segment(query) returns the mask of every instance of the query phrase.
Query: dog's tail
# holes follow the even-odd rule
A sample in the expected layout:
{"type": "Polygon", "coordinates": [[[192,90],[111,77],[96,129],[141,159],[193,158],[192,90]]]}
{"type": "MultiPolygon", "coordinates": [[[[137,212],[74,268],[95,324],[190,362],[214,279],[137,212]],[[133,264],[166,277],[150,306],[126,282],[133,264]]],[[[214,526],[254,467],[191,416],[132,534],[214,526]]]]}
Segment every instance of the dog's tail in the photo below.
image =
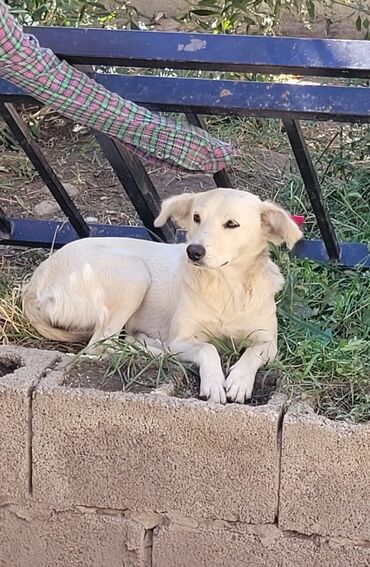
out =
{"type": "Polygon", "coordinates": [[[22,294],[22,306],[24,315],[42,336],[48,339],[63,342],[82,342],[87,340],[89,336],[85,331],[79,330],[66,330],[55,327],[44,319],[38,305],[36,296],[29,283],[23,287],[22,294]]]}

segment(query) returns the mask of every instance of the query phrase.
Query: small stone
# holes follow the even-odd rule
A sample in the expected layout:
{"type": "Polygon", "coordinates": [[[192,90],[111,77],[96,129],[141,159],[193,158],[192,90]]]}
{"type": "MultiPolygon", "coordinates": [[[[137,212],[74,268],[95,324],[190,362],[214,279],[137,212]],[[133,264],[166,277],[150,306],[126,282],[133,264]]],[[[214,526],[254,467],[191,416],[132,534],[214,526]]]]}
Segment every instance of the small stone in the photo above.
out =
{"type": "Polygon", "coordinates": [[[74,197],[78,196],[80,192],[78,187],[75,185],[71,183],[67,182],[63,182],[63,185],[70,197],[74,197]]]}
{"type": "Polygon", "coordinates": [[[88,216],[90,217],[86,217],[85,220],[88,223],[94,223],[98,222],[98,219],[96,217],[88,216]]]}
{"type": "Polygon", "coordinates": [[[60,211],[59,204],[55,201],[51,201],[46,200],[42,201],[34,207],[34,211],[37,216],[40,217],[47,217],[56,213],[60,211]]]}

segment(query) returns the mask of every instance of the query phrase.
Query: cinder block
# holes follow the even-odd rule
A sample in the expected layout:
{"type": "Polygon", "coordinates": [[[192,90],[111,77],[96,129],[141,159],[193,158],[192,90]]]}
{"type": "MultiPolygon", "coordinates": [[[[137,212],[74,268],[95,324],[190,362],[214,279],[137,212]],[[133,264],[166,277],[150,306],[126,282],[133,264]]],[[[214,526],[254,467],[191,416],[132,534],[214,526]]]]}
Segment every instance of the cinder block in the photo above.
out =
{"type": "Polygon", "coordinates": [[[284,419],[283,430],[279,524],[282,529],[298,531],[304,533],[358,538],[370,540],[370,424],[358,425],[341,422],[335,422],[316,415],[306,406],[299,406],[289,411],[284,419]]]}
{"type": "Polygon", "coordinates": [[[145,567],[150,565],[151,541],[144,527],[119,515],[100,514],[95,511],[59,511],[33,504],[32,506],[11,506],[0,509],[0,566],[5,567],[145,567]]]}
{"type": "Polygon", "coordinates": [[[33,488],[35,496],[42,501],[54,501],[59,503],[158,512],[178,511],[189,516],[260,522],[274,521],[277,509],[278,473],[278,430],[285,398],[277,395],[267,406],[256,407],[208,404],[197,400],[182,400],[163,395],[139,395],[66,388],[61,385],[63,378],[62,373],[55,373],[45,378],[37,388],[33,406],[33,488]]]}
{"type": "Polygon", "coordinates": [[[0,346],[0,503],[6,501],[11,497],[17,496],[24,497],[28,490],[30,471],[30,448],[31,426],[30,420],[31,410],[31,393],[41,376],[45,374],[46,370],[54,365],[60,355],[54,352],[40,351],[18,347],[6,346],[0,346]]]}
{"type": "Polygon", "coordinates": [[[370,547],[326,541],[322,538],[311,538],[280,532],[275,525],[246,526],[221,522],[211,522],[197,527],[190,527],[171,524],[169,526],[156,528],[154,532],[153,541],[152,567],[187,567],[191,565],[196,567],[368,567],[370,563],[370,547]]]}

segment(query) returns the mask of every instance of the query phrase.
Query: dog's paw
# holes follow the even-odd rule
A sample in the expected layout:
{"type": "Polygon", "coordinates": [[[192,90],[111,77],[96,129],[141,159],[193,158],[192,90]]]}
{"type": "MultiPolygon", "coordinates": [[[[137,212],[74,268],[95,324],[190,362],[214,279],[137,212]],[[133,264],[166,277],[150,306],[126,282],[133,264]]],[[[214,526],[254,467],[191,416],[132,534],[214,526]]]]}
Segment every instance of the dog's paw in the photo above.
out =
{"type": "Polygon", "coordinates": [[[226,396],[228,401],[243,404],[252,397],[253,389],[254,385],[255,377],[241,372],[241,371],[235,368],[236,369],[232,369],[225,383],[226,396]]]}
{"type": "Polygon", "coordinates": [[[224,378],[222,381],[218,380],[201,380],[200,391],[200,399],[206,400],[210,402],[217,403],[226,404],[226,395],[224,387],[224,378]]]}

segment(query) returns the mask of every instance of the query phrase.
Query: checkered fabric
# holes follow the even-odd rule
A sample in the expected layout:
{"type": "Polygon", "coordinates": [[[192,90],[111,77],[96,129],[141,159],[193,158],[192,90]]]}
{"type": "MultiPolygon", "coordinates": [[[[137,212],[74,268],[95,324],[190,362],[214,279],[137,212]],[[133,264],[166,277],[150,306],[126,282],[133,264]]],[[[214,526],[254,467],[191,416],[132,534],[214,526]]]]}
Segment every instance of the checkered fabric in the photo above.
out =
{"type": "Polygon", "coordinates": [[[214,138],[203,130],[174,121],[153,113],[109,91],[84,74],[57,58],[51,50],[40,47],[36,39],[32,36],[24,34],[21,27],[12,16],[4,3],[0,0],[0,75],[43,103],[53,108],[61,114],[81,124],[101,131],[124,142],[130,149],[143,156],[166,162],[171,166],[187,170],[209,172],[218,172],[231,160],[233,153],[231,146],[214,138]]]}

